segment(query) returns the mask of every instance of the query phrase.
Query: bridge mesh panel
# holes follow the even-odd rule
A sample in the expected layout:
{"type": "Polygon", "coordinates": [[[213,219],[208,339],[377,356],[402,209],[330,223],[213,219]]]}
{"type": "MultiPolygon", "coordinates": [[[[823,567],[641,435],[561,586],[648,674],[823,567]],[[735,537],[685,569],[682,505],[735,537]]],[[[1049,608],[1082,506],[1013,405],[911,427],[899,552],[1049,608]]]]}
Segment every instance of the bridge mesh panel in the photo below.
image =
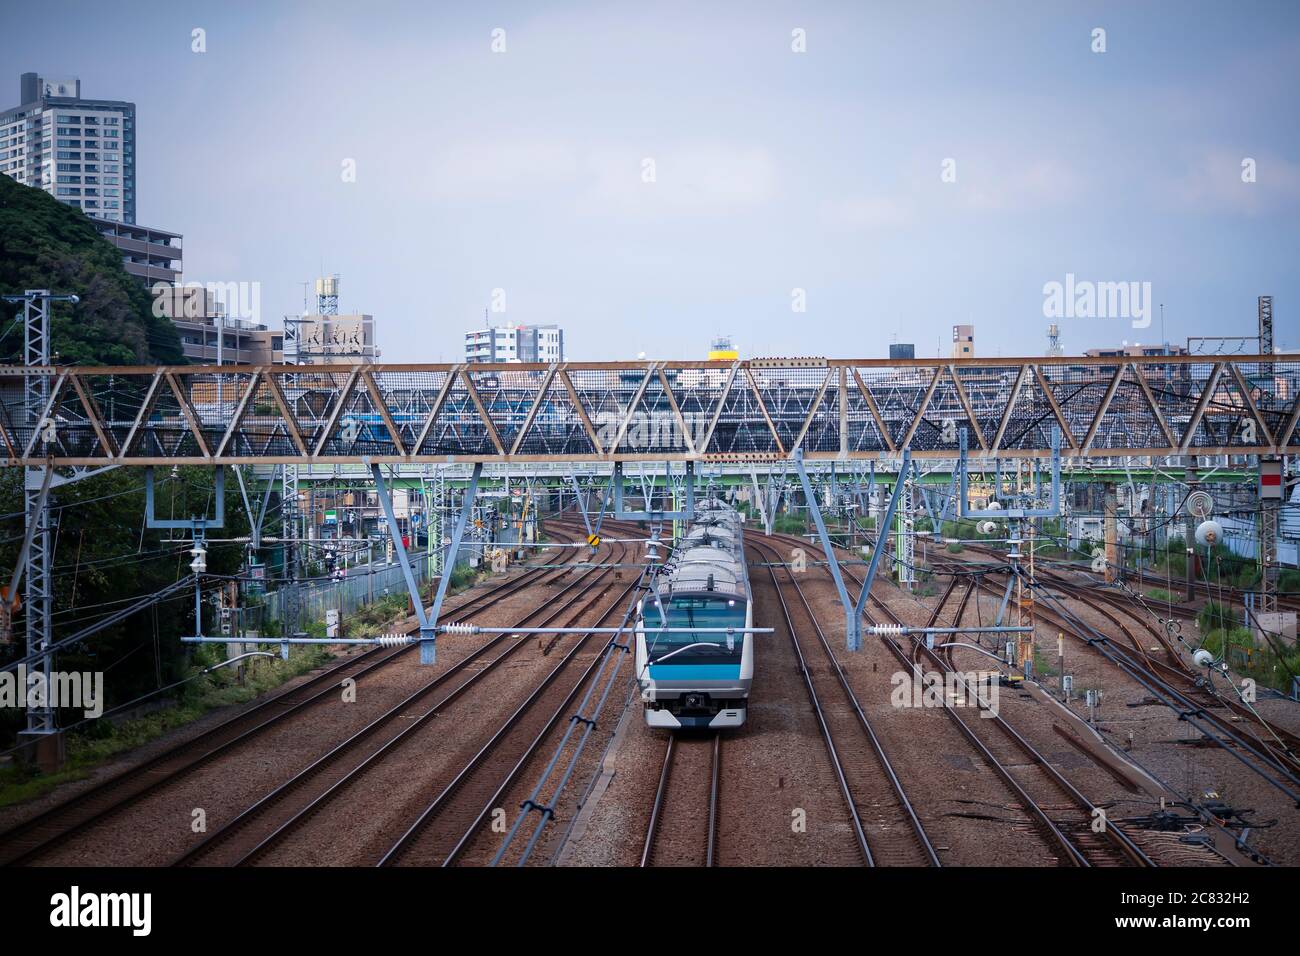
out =
{"type": "MultiPolygon", "coordinates": [[[[174,369],[180,400],[166,378],[146,372],[71,372],[52,407],[57,433],[51,449],[38,442],[34,455],[60,458],[203,459],[186,404],[210,452],[220,447],[242,404],[244,411],[225,448],[226,458],[300,458],[291,430],[296,426],[309,455],[350,458],[398,454],[384,414],[390,416],[407,452],[432,457],[496,457],[489,422],[507,451],[519,439],[518,455],[581,458],[597,454],[562,373],[553,375],[528,430],[520,435],[548,372],[544,369],[474,368],[454,377],[431,424],[430,415],[451,375],[447,369],[372,371],[379,399],[351,372],[287,366],[265,371],[255,382],[252,370],[232,367],[227,371],[174,369]],[[271,383],[278,383],[290,416],[283,414],[271,383]],[[97,437],[96,420],[110,438],[107,450],[97,437]],[[74,375],[87,393],[85,403],[74,386],[74,375]],[[414,446],[428,424],[427,437],[418,450],[414,446]],[[469,385],[477,389],[481,415],[469,385]]],[[[979,433],[990,447],[1005,422],[1000,449],[1044,452],[1057,421],[1054,401],[1076,446],[1092,432],[1094,450],[1166,452],[1189,438],[1191,449],[1260,448],[1282,441],[1300,448],[1300,429],[1291,429],[1300,382],[1300,361],[1244,362],[1207,355],[1204,361],[1087,364],[1068,360],[1037,363],[1014,389],[1024,364],[993,360],[950,370],[946,364],[861,368],[845,377],[845,444],[851,454],[886,452],[885,434],[898,447],[911,430],[913,449],[933,453],[956,452],[960,428],[967,428],[971,451],[979,451],[979,433]],[[1212,384],[1199,419],[1191,425],[1208,382],[1212,384]],[[1099,418],[1099,412],[1121,366],[1113,397],[1099,418]],[[883,435],[866,397],[874,401],[884,427],[883,435]]],[[[808,453],[834,454],[840,450],[840,368],[815,367],[733,369],[726,364],[686,363],[664,367],[667,387],[651,366],[567,369],[568,379],[602,444],[601,452],[633,457],[681,457],[687,452],[686,433],[704,453],[771,456],[792,451],[799,439],[808,453]],[[717,417],[708,449],[699,447],[717,417]]],[[[0,426],[19,454],[35,432],[25,411],[22,374],[15,370],[0,389],[0,426]]],[[[61,372],[46,376],[53,389],[61,372]]]]}

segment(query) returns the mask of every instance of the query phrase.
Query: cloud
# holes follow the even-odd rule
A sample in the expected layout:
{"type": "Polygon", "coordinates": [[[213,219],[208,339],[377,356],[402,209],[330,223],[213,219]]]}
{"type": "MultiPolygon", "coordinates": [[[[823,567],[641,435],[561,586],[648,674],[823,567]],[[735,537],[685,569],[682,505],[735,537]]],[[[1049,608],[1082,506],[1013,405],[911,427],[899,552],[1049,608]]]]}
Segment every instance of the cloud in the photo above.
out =
{"type": "Polygon", "coordinates": [[[708,142],[686,142],[637,150],[626,146],[593,150],[586,158],[587,168],[593,179],[590,187],[581,198],[580,207],[583,212],[640,220],[710,216],[768,203],[776,191],[777,179],[776,166],[764,148],[708,142]]]}
{"type": "Polygon", "coordinates": [[[958,198],[961,205],[974,212],[1032,212],[1047,206],[1068,205],[1078,200],[1085,191],[1085,178],[1077,168],[1062,160],[1051,158],[1027,159],[1025,155],[1011,154],[964,169],[958,157],[958,198]]]}
{"type": "Polygon", "coordinates": [[[1174,205],[1201,212],[1255,215],[1275,209],[1279,205],[1300,201],[1300,166],[1272,153],[1253,154],[1248,148],[1236,152],[1219,146],[1201,150],[1183,159],[1183,169],[1164,183],[1164,193],[1174,205]],[[1255,183],[1243,182],[1243,161],[1248,158],[1255,160],[1255,183]]]}
{"type": "Polygon", "coordinates": [[[582,214],[638,220],[708,216],[768,202],[776,191],[777,173],[770,155],[763,148],[712,142],[685,142],[649,147],[603,142],[583,145],[561,140],[503,138],[457,143],[434,152],[420,174],[425,194],[436,202],[522,202],[563,199],[582,214]]]}
{"type": "Polygon", "coordinates": [[[829,226],[854,231],[866,231],[904,226],[910,223],[912,219],[910,204],[897,196],[852,196],[840,200],[823,202],[821,209],[822,219],[829,226]]]}
{"type": "Polygon", "coordinates": [[[430,198],[445,201],[512,201],[544,198],[558,188],[576,188],[581,179],[582,163],[577,149],[563,142],[532,139],[518,140],[501,139],[458,143],[434,154],[420,176],[427,182],[430,198]]]}

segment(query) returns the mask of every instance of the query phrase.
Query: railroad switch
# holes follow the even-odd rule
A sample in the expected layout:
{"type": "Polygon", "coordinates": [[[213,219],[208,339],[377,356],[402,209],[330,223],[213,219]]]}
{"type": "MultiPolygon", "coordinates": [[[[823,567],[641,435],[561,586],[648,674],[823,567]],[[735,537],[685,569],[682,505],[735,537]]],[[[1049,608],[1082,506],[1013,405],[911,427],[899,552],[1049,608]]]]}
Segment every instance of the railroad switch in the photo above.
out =
{"type": "Polygon", "coordinates": [[[1276,821],[1263,824],[1254,823],[1246,819],[1246,815],[1255,812],[1254,808],[1238,809],[1221,800],[1208,800],[1201,804],[1202,808],[1226,826],[1232,826],[1249,827],[1253,829],[1267,828],[1275,825],[1276,821]]]}
{"type": "Polygon", "coordinates": [[[1147,816],[1125,819],[1125,824],[1140,829],[1167,832],[1178,832],[1201,822],[1197,816],[1193,815],[1184,816],[1170,809],[1161,809],[1147,816]]]}

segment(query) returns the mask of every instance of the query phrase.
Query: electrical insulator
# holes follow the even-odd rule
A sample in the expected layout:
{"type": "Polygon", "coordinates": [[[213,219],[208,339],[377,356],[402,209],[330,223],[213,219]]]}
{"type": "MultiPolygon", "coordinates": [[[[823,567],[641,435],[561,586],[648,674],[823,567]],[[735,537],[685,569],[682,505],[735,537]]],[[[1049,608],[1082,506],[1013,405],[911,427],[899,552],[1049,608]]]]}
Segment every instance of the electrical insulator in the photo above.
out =
{"type": "Polygon", "coordinates": [[[199,545],[197,545],[188,552],[194,557],[190,565],[192,571],[196,574],[206,573],[206,549],[199,545]]]}
{"type": "Polygon", "coordinates": [[[1221,541],[1223,537],[1223,528],[1217,521],[1208,520],[1201,523],[1197,528],[1195,534],[1196,541],[1203,546],[1212,546],[1221,541]]]}

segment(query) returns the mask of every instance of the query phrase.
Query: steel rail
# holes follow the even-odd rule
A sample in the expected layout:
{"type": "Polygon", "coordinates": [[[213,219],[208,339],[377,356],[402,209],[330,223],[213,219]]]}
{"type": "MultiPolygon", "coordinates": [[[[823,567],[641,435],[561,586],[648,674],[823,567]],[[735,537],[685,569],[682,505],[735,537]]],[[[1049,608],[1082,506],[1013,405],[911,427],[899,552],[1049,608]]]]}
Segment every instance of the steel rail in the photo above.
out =
{"type": "MultiPolygon", "coordinates": [[[[929,866],[941,866],[937,852],[909,798],[883,744],[867,716],[824,632],[802,588],[788,571],[788,584],[793,586],[826,656],[838,680],[846,700],[854,714],[858,724],[869,743],[871,749],[893,792],[929,866]]],[[[775,557],[779,560],[780,554],[774,547],[755,540],[754,545],[757,550],[767,552],[769,558],[775,557]]],[[[805,667],[805,678],[812,680],[805,667]]],[[[769,566],[769,571],[775,576],[774,569],[769,566]]],[[[805,663],[800,653],[801,667],[805,663]]],[[[794,637],[794,630],[791,622],[791,632],[794,637]]]]}
{"type": "MultiPolygon", "coordinates": [[[[646,830],[639,865],[643,869],[655,866],[654,859],[665,817],[665,810],[668,804],[668,794],[672,781],[674,764],[678,754],[679,739],[677,734],[670,732],[646,830]]],[[[707,817],[704,839],[704,867],[712,867],[716,865],[721,770],[721,733],[713,730],[710,741],[711,759],[709,773],[709,791],[707,817]]]]}
{"type": "MultiPolygon", "coordinates": [[[[194,737],[181,742],[20,823],[0,834],[0,865],[22,865],[87,828],[233,748],[257,736],[336,691],[341,679],[356,679],[375,671],[414,649],[412,644],[393,650],[378,647],[355,656],[344,658],[294,687],[259,702],[194,737]],[[84,811],[69,822],[65,817],[84,811]]],[[[485,610],[484,602],[501,598],[531,584],[534,578],[548,574],[547,569],[531,569],[524,574],[497,585],[452,610],[449,616],[460,621],[485,610]]]]}
{"type": "MultiPolygon", "coordinates": [[[[1084,867],[1092,866],[1091,862],[1083,851],[1013,777],[1005,766],[978,737],[945,698],[945,710],[1001,777],[1025,803],[1026,808],[1052,838],[1066,853],[1072,864],[1084,867]]],[[[992,721],[1045,775],[1055,786],[1089,815],[1098,808],[1079,791],[1025,738],[998,713],[992,711],[977,693],[969,693],[979,708],[992,712],[992,721]]],[[[1154,862],[1117,824],[1108,823],[1103,833],[1115,848],[1137,866],[1155,866],[1154,862]]],[[[941,656],[929,648],[921,641],[913,641],[913,649],[927,656],[935,665],[948,672],[955,673],[955,669],[941,656]]],[[[886,644],[916,675],[920,674],[919,667],[893,639],[882,638],[886,644]]],[[[902,625],[902,620],[874,593],[869,596],[873,604],[895,624],[902,625]]],[[[856,577],[851,569],[845,569],[851,577],[856,577]]]]}
{"type": "MultiPolygon", "coordinates": [[[[774,569],[769,563],[767,569],[782,611],[795,655],[798,670],[803,679],[839,788],[847,810],[858,849],[866,865],[875,867],[875,860],[868,842],[865,831],[848,783],[841,760],[796,635],[794,621],[774,569]]],[[[757,544],[755,539],[750,545],[757,544]]]]}
{"type": "MultiPolygon", "coordinates": [[[[500,727],[432,801],[425,807],[407,829],[377,861],[376,866],[392,866],[411,851],[423,832],[448,806],[462,787],[485,763],[487,759],[541,698],[590,640],[593,635],[588,633],[583,635],[500,727]]],[[[600,663],[602,655],[596,655],[552,716],[528,747],[471,825],[439,865],[447,866],[454,862],[467,845],[481,823],[491,812],[498,797],[511,784],[575,698],[590,675],[600,663]]],[[[597,620],[597,625],[616,611],[628,595],[639,586],[640,580],[630,583],[597,620]]],[[[617,640],[617,636],[612,636],[605,646],[617,640]]]]}
{"type": "MultiPolygon", "coordinates": [[[[480,661],[487,653],[510,639],[510,634],[500,634],[482,645],[444,672],[426,683],[334,747],[172,861],[173,866],[193,865],[231,840],[266,811],[323,772],[357,745],[394,721],[405,717],[408,708],[427,697],[480,661]]],[[[419,727],[438,714],[525,645],[525,641],[515,640],[459,685],[348,772],[241,855],[232,865],[244,865],[268,851],[304,822],[338,791],[419,727]]],[[[610,573],[604,570],[589,582],[587,574],[581,575],[552,597],[545,606],[529,611],[521,620],[521,624],[549,609],[545,622],[553,621],[583,598],[586,589],[596,584],[610,573]],[[556,602],[571,590],[583,588],[557,607],[556,602]]],[[[578,613],[584,613],[594,602],[593,598],[578,613]]]]}

